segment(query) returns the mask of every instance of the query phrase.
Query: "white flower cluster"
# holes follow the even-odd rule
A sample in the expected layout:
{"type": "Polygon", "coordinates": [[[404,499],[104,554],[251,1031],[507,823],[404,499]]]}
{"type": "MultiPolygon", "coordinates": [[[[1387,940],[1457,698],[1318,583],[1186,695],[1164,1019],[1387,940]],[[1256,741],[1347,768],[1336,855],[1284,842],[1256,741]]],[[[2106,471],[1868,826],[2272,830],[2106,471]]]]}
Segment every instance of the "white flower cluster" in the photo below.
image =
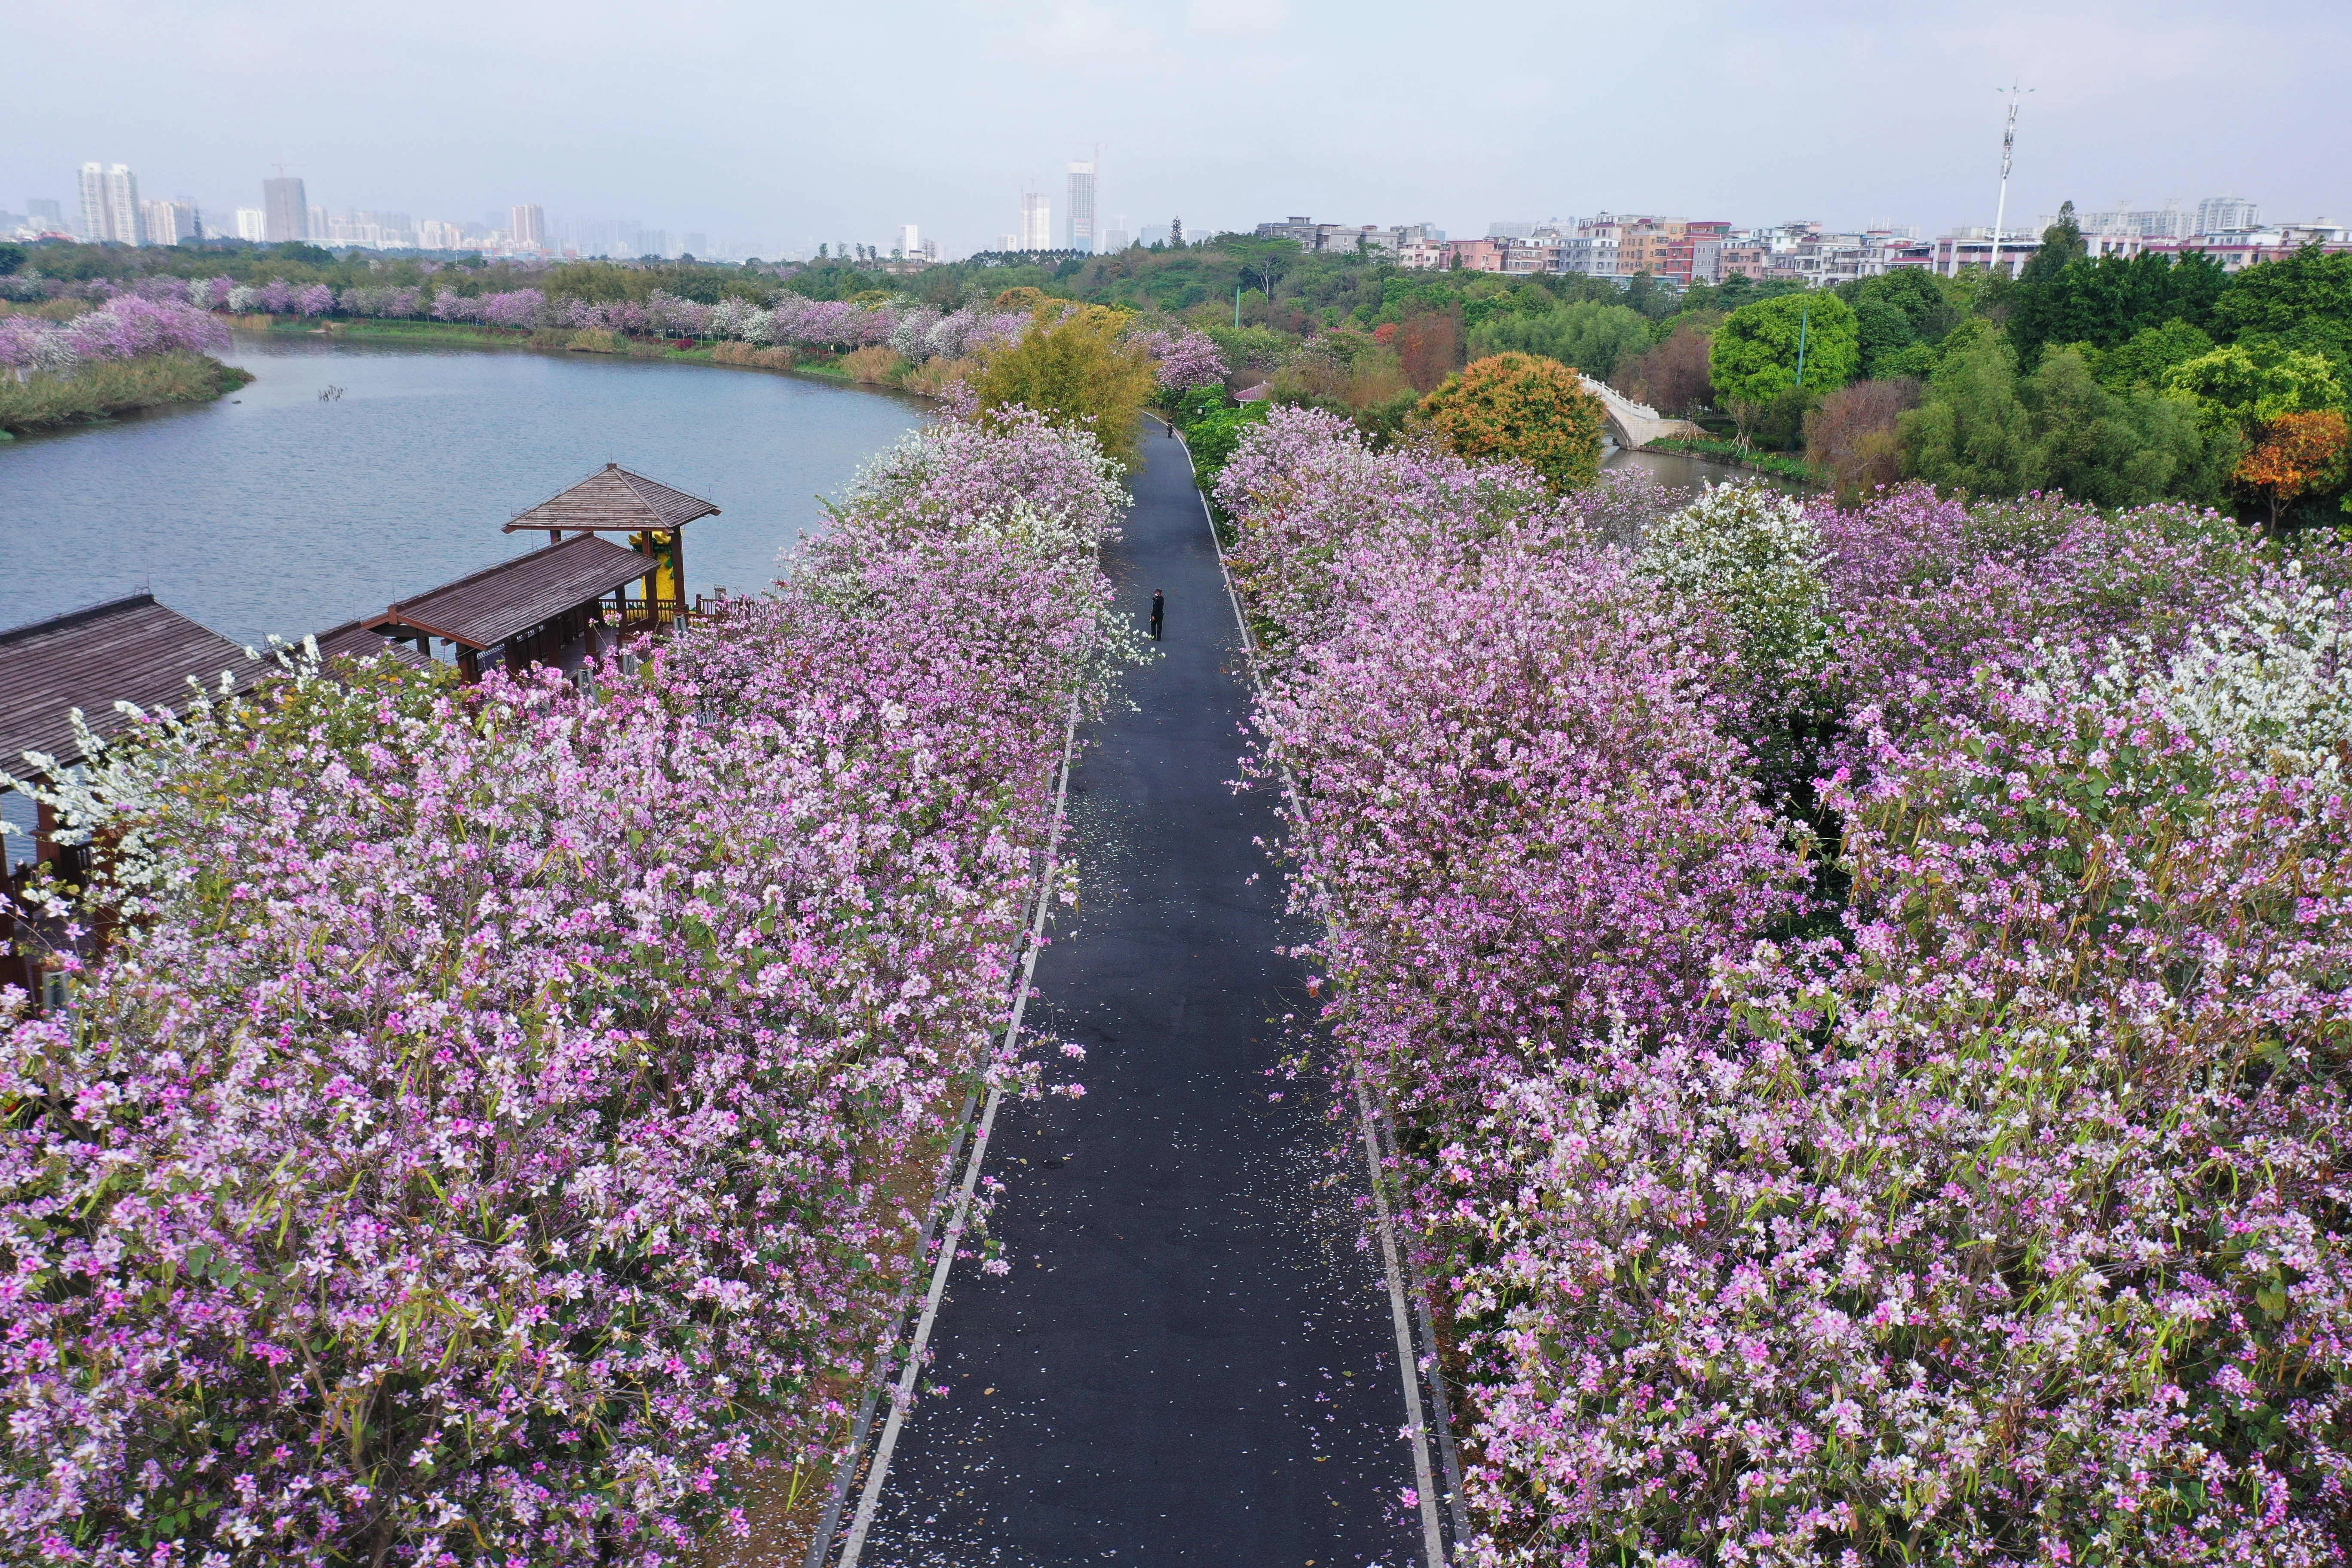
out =
{"type": "Polygon", "coordinates": [[[2200,629],[2173,659],[2158,689],[2163,707],[2183,728],[2211,742],[2231,741],[2271,753],[2273,768],[2294,773],[2336,774],[2352,736],[2352,618],[2344,595],[2323,589],[2293,571],[2230,606],[2225,620],[2200,629]]]}
{"type": "Polygon", "coordinates": [[[1769,688],[1786,691],[1813,676],[1830,654],[1825,550],[1818,526],[1796,498],[1761,484],[1727,485],[1706,487],[1696,501],[1650,525],[1642,552],[1641,570],[1680,600],[1704,608],[1718,617],[1731,633],[1749,686],[1760,696],[1769,688]]]}

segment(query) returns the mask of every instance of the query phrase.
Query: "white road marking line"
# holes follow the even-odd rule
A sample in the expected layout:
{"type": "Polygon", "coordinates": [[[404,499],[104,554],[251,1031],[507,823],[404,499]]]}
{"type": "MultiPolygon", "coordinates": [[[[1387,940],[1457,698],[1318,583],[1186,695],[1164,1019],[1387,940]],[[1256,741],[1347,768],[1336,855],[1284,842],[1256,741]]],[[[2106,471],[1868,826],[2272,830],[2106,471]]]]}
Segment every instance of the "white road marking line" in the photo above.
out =
{"type": "MultiPolygon", "coordinates": [[[[941,1241],[925,1301],[857,1508],[839,1560],[839,1568],[856,1568],[876,1515],[897,1440],[914,1399],[927,1346],[969,1216],[1001,1095],[1001,1088],[990,1087],[946,1233],[941,1241]]],[[[1058,864],[1058,847],[1065,821],[1069,778],[1077,716],[1075,700],[1066,737],[1043,879],[1027,940],[1027,950],[1005,1039],[1008,1053],[1018,1045],[1058,864]]]]}

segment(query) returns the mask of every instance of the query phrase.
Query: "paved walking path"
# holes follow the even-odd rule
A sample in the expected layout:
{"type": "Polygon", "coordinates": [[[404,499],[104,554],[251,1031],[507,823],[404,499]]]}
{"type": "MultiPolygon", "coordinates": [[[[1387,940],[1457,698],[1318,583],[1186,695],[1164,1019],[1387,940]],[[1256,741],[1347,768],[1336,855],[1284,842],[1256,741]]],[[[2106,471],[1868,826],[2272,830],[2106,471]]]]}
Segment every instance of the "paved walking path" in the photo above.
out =
{"type": "Polygon", "coordinates": [[[1108,563],[1125,605],[1141,624],[1154,588],[1168,595],[1164,658],[1127,679],[1135,711],[1114,710],[1096,731],[1072,781],[1069,834],[1085,879],[1081,910],[1060,920],[1038,968],[1032,1028],[1087,1047],[1084,1100],[1005,1105],[984,1168],[1008,1185],[992,1220],[1013,1272],[995,1279],[960,1264],[935,1333],[931,1374],[951,1395],[923,1400],[902,1434],[860,1568],[1054,1568],[1071,1563],[1200,1564],[1225,1568],[1398,1568],[1417,1562],[1415,1523],[1401,1501],[1412,1473],[1388,1297],[1352,1204],[1364,1188],[1354,1121],[1326,1122],[1307,1094],[1264,1075],[1281,1051],[1279,1016],[1309,1008],[1298,966],[1276,950],[1299,938],[1261,846],[1279,826],[1268,795],[1233,794],[1247,696],[1241,645],[1182,448],[1153,426],[1125,539],[1108,563]]]}

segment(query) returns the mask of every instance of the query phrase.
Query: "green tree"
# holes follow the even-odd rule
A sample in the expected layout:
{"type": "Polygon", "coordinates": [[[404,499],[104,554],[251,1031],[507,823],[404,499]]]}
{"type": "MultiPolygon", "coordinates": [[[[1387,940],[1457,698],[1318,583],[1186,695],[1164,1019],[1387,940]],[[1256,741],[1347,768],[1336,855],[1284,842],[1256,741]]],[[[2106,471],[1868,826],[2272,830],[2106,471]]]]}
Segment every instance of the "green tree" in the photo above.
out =
{"type": "Polygon", "coordinates": [[[1887,376],[1900,353],[1915,345],[1918,339],[1906,313],[1891,301],[1866,296],[1854,304],[1861,371],[1865,379],[1879,379],[1887,376]]]}
{"type": "Polygon", "coordinates": [[[2213,308],[2217,334],[2252,345],[2263,343],[2326,355],[2339,379],[2352,384],[2352,253],[2327,254],[2314,244],[2284,258],[2258,265],[2239,275],[2213,308]]]}
{"type": "Polygon", "coordinates": [[[1898,425],[1909,474],[1941,488],[1987,495],[2011,495],[2030,489],[2038,479],[2032,416],[2020,395],[2015,355],[2004,334],[1989,322],[1978,321],[1958,328],[1946,342],[1945,353],[1931,380],[1927,402],[1902,416],[1898,425]]]}
{"type": "Polygon", "coordinates": [[[1465,459],[1508,458],[1527,462],[1558,490],[1590,483],[1597,477],[1606,426],[1606,409],[1571,368],[1551,360],[1519,353],[1507,353],[1476,360],[1423,399],[1420,411],[1436,435],[1465,459]]]}
{"type": "Polygon", "coordinates": [[[2215,466],[2211,454],[2233,454],[2233,445],[2213,439],[2201,428],[2193,399],[2139,388],[2117,395],[2099,384],[2081,350],[2069,346],[2051,349],[2020,391],[2032,419],[2033,448],[2024,468],[2033,483],[2105,507],[2141,506],[2167,499],[2217,500],[2227,461],[2215,466]]]}
{"type": "Polygon", "coordinates": [[[1036,324],[1015,343],[990,351],[973,384],[981,414],[1017,405],[1045,416],[1054,425],[1091,428],[1105,450],[1132,468],[1139,462],[1140,414],[1156,389],[1151,361],[1124,336],[1129,316],[1102,306],[1079,305],[1042,308],[1036,324]]]}
{"type": "Polygon", "coordinates": [[[1678,301],[1683,311],[1707,311],[1727,313],[1757,300],[1802,291],[1804,286],[1795,279],[1779,278],[1759,280],[1743,274],[1735,274],[1716,285],[1696,284],[1684,291],[1678,301]]]}
{"type": "Polygon", "coordinates": [[[11,275],[19,270],[25,262],[26,253],[22,246],[12,243],[0,242],[0,276],[11,275]]]}
{"type": "Polygon", "coordinates": [[[2063,201],[2057,219],[2043,230],[2040,245],[2019,270],[2017,281],[2021,292],[2030,295],[2054,279],[2068,266],[2085,258],[2088,245],[2083,237],[2072,200],[2063,201]]]}
{"type": "Polygon", "coordinates": [[[1596,379],[1607,379],[1621,363],[1652,346],[1651,322],[1627,306],[1598,303],[1576,303],[1491,317],[1472,330],[1469,338],[1470,353],[1475,358],[1507,352],[1530,353],[1572,365],[1596,379]]]}
{"type": "Polygon", "coordinates": [[[2073,262],[2021,289],[2009,327],[2022,356],[2031,357],[2047,342],[2087,342],[2101,349],[2115,349],[2143,331],[2178,321],[2210,328],[2217,301],[2230,287],[2227,276],[2210,258],[2193,253],[2177,258],[2158,253],[2145,253],[2128,259],[2113,256],[2073,262]]]}
{"type": "Polygon", "coordinates": [[[2165,389],[2191,395],[2200,403],[2208,427],[2225,427],[2251,441],[2260,429],[2285,414],[2340,408],[2346,404],[2345,387],[2329,361],[2318,353],[2282,349],[2271,344],[2231,344],[2173,366],[2164,376],[2165,389]]]}
{"type": "Polygon", "coordinates": [[[2020,376],[2014,350],[2001,331],[1980,320],[1954,332],[1921,406],[1901,416],[1899,426],[1907,473],[1947,489],[1995,497],[2049,488],[2101,506],[2131,506],[2173,498],[2208,503],[2219,500],[2240,447],[2233,431],[2208,427],[2195,399],[2179,390],[2137,385],[2116,390],[2100,383],[2088,354],[2073,344],[2051,348],[2031,375],[2020,376]]]}
{"type": "Polygon", "coordinates": [[[1771,403],[1792,392],[1812,395],[1834,391],[1853,379],[1860,364],[1860,345],[1854,311],[1832,292],[1808,292],[1757,301],[1732,312],[1713,334],[1709,367],[1718,403],[1734,414],[1744,443],[1757,416],[1771,403]]]}
{"type": "Polygon", "coordinates": [[[1937,343],[1962,321],[1965,313],[1948,290],[1943,279],[1923,268],[1906,268],[1839,287],[1838,291],[1851,305],[1870,298],[1901,310],[1916,340],[1937,343]]]}
{"type": "Polygon", "coordinates": [[[2158,388],[2163,385],[2166,374],[2175,367],[2210,353],[2215,345],[2210,334],[2189,321],[2178,320],[2141,330],[2123,344],[2098,357],[2095,367],[2101,382],[2114,391],[2137,387],[2158,388]]]}
{"type": "Polygon", "coordinates": [[[1675,314],[1678,307],[1678,300],[1657,282],[1655,278],[1647,271],[1640,271],[1630,279],[1622,297],[1626,306],[1654,321],[1675,314]]]}

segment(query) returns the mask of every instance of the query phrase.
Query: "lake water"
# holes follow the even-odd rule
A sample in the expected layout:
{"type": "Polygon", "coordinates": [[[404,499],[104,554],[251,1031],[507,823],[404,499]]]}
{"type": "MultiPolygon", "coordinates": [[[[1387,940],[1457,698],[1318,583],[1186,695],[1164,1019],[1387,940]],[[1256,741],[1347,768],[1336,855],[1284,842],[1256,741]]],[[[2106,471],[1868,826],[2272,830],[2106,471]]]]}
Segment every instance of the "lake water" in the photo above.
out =
{"type": "Polygon", "coordinates": [[[1694,489],[1706,484],[1763,484],[1799,494],[1808,493],[1811,487],[1785,478],[1678,453],[1633,450],[1612,447],[1604,459],[1604,468],[1643,471],[1672,486],[1694,489]]]}
{"type": "MultiPolygon", "coordinates": [[[[753,589],[773,577],[778,552],[823,522],[817,495],[837,495],[865,461],[928,417],[923,401],[761,371],[475,346],[390,344],[303,335],[239,333],[229,358],[258,378],[232,399],[0,443],[0,628],[144,589],[197,621],[245,644],[326,628],[543,543],[543,534],[501,534],[506,520],[611,460],[713,501],[723,510],[688,530],[688,589],[753,589]]],[[[1609,467],[1640,468],[1678,487],[1764,477],[1679,455],[1612,451],[1609,467]]]]}
{"type": "Polygon", "coordinates": [[[506,521],[612,460],[713,502],[722,510],[687,529],[688,590],[750,589],[773,578],[777,552],[824,521],[815,496],[838,495],[864,462],[928,417],[921,400],[761,371],[486,347],[387,345],[291,334],[239,334],[229,358],[258,379],[225,401],[0,443],[0,628],[148,588],[164,604],[242,643],[321,630],[544,543],[544,534],[501,534],[506,521]]]}

